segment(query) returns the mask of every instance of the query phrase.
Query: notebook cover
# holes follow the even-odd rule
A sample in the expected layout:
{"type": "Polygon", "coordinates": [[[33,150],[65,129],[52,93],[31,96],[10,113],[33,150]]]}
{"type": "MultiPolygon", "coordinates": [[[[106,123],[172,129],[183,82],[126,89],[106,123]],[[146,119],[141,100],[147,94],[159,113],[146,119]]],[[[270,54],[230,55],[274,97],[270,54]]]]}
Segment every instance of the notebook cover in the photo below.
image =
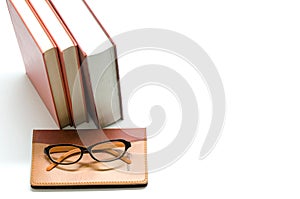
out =
{"type": "Polygon", "coordinates": [[[33,130],[32,149],[31,182],[31,186],[34,188],[53,188],[100,187],[117,187],[146,186],[148,182],[147,163],[147,152],[146,129],[142,128],[137,128],[133,129],[106,129],[102,131],[96,130],[33,130]],[[124,155],[131,160],[130,165],[120,160],[116,160],[105,164],[96,161],[91,158],[88,153],[83,155],[82,159],[77,163],[69,165],[59,165],[49,171],[45,169],[52,163],[44,152],[44,148],[53,144],[73,144],[83,146],[88,146],[98,142],[104,141],[109,139],[123,139],[130,142],[131,146],[124,155]]]}

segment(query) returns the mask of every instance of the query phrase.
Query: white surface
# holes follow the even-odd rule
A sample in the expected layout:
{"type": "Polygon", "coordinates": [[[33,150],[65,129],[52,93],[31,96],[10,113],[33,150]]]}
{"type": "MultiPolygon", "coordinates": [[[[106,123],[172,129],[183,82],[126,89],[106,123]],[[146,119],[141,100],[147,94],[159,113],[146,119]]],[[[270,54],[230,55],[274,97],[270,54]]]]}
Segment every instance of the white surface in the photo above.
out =
{"type": "MultiPolygon", "coordinates": [[[[57,128],[24,73],[22,61],[5,3],[1,1],[0,9],[2,30],[0,40],[2,45],[0,49],[2,62],[0,80],[1,101],[0,106],[1,114],[0,153],[1,159],[0,172],[1,178],[0,185],[3,196],[7,193],[11,196],[19,194],[33,198],[47,198],[62,197],[77,198],[98,197],[105,198],[110,197],[151,198],[165,196],[169,197],[193,195],[198,198],[299,198],[300,160],[299,161],[300,145],[299,123],[300,115],[300,61],[299,57],[300,51],[299,1],[278,1],[256,0],[247,2],[235,0],[223,1],[219,0],[203,1],[163,1],[155,0],[147,2],[133,1],[94,1],[94,10],[102,16],[100,20],[109,33],[113,36],[132,29],[152,27],[174,30],[191,38],[204,48],[216,65],[224,83],[227,100],[227,108],[226,121],[221,139],[211,154],[203,161],[198,160],[201,144],[209,125],[210,103],[204,84],[199,91],[200,99],[199,102],[201,123],[196,140],[184,156],[174,164],[164,169],[149,175],[149,186],[143,189],[126,190],[67,190],[65,194],[54,190],[44,193],[34,194],[29,185],[31,143],[31,129],[36,128],[57,128]]],[[[157,146],[150,139],[148,147],[154,152],[157,146]]]]}

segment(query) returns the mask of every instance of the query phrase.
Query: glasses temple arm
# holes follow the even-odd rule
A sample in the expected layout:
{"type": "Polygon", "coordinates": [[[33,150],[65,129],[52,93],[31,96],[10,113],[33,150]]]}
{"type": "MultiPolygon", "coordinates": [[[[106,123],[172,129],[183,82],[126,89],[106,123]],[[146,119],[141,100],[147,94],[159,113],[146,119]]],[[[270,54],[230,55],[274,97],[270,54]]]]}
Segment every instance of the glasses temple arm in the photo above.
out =
{"type": "MultiPolygon", "coordinates": [[[[61,162],[68,157],[75,154],[79,152],[81,152],[81,150],[77,148],[72,150],[71,150],[62,155],[61,157],[56,160],[56,162],[60,163],[61,162]]],[[[50,171],[58,165],[57,163],[52,162],[46,169],[46,171],[50,171]]]]}
{"type": "MultiPolygon", "coordinates": [[[[110,154],[115,156],[116,157],[117,157],[121,154],[119,153],[118,152],[111,149],[107,150],[104,151],[110,153],[110,154]]],[[[124,156],[120,157],[121,160],[128,164],[131,164],[131,160],[128,158],[124,156]]]]}

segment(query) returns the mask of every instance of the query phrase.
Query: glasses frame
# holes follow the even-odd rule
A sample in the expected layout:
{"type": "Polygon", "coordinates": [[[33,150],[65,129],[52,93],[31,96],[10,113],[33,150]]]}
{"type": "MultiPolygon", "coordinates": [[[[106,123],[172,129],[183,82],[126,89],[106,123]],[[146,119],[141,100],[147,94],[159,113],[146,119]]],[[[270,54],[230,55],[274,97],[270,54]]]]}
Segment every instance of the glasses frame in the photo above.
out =
{"type": "Polygon", "coordinates": [[[127,151],[131,146],[131,143],[125,140],[121,139],[114,139],[112,140],[108,140],[96,143],[90,146],[86,147],[81,146],[73,144],[60,144],[50,145],[44,148],[44,152],[52,162],[58,165],[69,165],[74,164],[80,161],[85,153],[89,153],[89,154],[95,161],[100,162],[109,162],[117,160],[122,158],[127,151]],[[99,160],[93,156],[92,152],[91,151],[94,146],[101,144],[107,143],[109,142],[122,142],[125,146],[124,152],[120,155],[114,159],[108,160],[99,160]],[[50,150],[55,147],[59,147],[57,146],[69,146],[76,147],[81,150],[81,153],[79,159],[74,162],[66,163],[58,162],[52,159],[50,154],[50,150]]]}

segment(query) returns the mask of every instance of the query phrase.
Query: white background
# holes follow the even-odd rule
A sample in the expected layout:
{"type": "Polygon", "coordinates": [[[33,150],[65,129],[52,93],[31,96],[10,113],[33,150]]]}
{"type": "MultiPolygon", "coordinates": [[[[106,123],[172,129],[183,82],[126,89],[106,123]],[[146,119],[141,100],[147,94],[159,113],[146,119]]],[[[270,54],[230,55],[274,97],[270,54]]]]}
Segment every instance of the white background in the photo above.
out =
{"type": "MultiPolygon", "coordinates": [[[[169,167],[149,174],[149,185],[142,189],[109,189],[69,190],[65,192],[49,191],[45,193],[34,193],[29,184],[30,173],[31,133],[33,128],[57,128],[43,104],[26,76],[22,60],[5,1],[1,1],[0,6],[1,47],[0,86],[0,125],[0,189],[2,195],[8,194],[13,197],[18,194],[35,198],[43,197],[56,198],[110,197],[150,198],[165,196],[169,198],[176,196],[190,196],[202,198],[299,198],[300,194],[299,184],[300,178],[300,130],[299,126],[300,112],[300,22],[300,3],[296,0],[258,0],[246,1],[236,0],[184,1],[164,0],[140,1],[136,0],[120,1],[94,1],[93,6],[102,23],[112,37],[126,31],[141,28],[160,28],[172,30],[185,35],[199,44],[209,55],[217,67],[225,87],[227,110],[225,123],[221,138],[212,153],[205,160],[199,160],[200,149],[209,125],[211,106],[205,85],[200,78],[199,91],[196,95],[199,99],[200,123],[196,138],[185,155],[169,167]]],[[[162,131],[161,139],[153,138],[149,141],[149,151],[155,151],[162,147],[156,145],[154,141],[166,139],[163,133],[173,136],[177,132],[162,131]]],[[[120,61],[120,67],[129,67],[130,61],[120,61]]],[[[142,90],[133,101],[142,97],[142,90]]],[[[130,114],[135,117],[134,106],[130,114]]],[[[165,61],[157,59],[156,63],[165,61]]],[[[142,114],[137,110],[136,114],[142,114]]]]}

